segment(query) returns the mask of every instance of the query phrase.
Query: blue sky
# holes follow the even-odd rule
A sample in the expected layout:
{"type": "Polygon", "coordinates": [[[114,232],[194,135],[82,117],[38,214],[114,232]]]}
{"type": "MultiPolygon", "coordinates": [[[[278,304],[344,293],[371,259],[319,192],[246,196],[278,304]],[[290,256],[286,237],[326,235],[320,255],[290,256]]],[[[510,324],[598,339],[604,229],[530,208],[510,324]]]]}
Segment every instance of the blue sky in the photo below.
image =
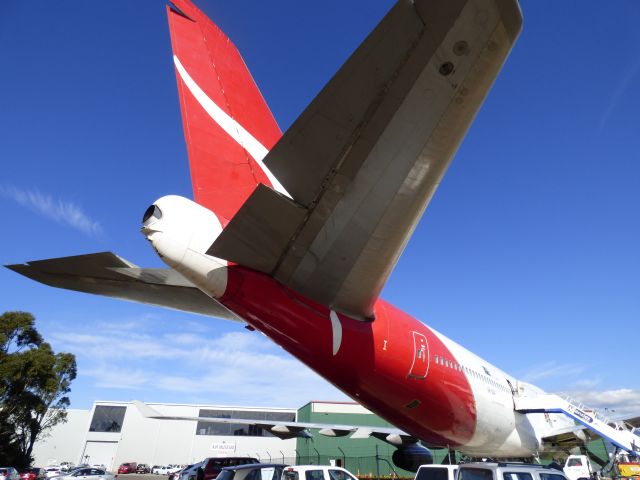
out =
{"type": "MultiPolygon", "coordinates": [[[[521,36],[386,287],[384,297],[511,374],[550,390],[570,392],[594,406],[640,410],[640,381],[634,373],[638,352],[637,329],[640,322],[640,228],[637,216],[640,205],[640,56],[639,3],[634,0],[573,2],[523,0],[524,28],[521,36]]],[[[9,0],[0,17],[0,55],[2,59],[0,125],[2,241],[1,264],[109,250],[142,266],[162,266],[139,232],[141,213],[157,198],[169,193],[192,196],[163,1],[58,2],[9,0]]],[[[0,310],[27,310],[36,314],[38,327],[56,348],[76,353],[80,370],[71,395],[73,408],[87,408],[95,399],[299,406],[311,399],[343,399],[342,395],[260,335],[222,321],[45,287],[3,269],[0,273],[0,310]]],[[[199,4],[237,44],[281,127],[285,130],[393,3],[389,0],[242,2],[200,0],[199,4]]]]}

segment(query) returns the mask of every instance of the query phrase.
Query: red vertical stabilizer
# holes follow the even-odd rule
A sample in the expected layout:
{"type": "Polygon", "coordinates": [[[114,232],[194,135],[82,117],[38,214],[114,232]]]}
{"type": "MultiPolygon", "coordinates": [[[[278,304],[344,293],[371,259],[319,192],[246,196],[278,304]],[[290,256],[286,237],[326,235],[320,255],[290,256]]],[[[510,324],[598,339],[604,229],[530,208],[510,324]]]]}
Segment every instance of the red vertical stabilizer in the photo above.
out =
{"type": "Polygon", "coordinates": [[[225,34],[214,24],[189,0],[175,0],[167,9],[185,137],[187,145],[195,201],[213,211],[225,226],[260,182],[284,193],[282,188],[261,161],[281,136],[280,130],[237,49],[225,34]]]}

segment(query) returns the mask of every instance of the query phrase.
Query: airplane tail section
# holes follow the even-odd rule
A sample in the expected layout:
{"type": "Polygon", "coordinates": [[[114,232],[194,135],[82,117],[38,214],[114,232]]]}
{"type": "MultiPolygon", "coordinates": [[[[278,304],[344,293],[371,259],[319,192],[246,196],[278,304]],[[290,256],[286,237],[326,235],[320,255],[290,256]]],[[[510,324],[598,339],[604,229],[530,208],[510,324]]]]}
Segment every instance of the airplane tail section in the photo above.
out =
{"type": "Polygon", "coordinates": [[[174,0],[167,9],[184,131],[188,152],[195,201],[214,212],[224,227],[260,182],[286,195],[283,188],[262,162],[264,157],[282,135],[277,124],[238,51],[225,34],[189,0],[174,0]]]}

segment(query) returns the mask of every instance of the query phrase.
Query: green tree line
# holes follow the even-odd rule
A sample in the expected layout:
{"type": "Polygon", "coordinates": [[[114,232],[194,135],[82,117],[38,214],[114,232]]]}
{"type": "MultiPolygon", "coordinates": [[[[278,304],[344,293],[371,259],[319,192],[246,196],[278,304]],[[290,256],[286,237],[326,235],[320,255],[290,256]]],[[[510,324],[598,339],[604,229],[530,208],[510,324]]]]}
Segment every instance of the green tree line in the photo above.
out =
{"type": "Polygon", "coordinates": [[[76,366],[75,355],[68,353],[54,353],[49,343],[45,342],[35,326],[35,319],[31,313],[15,311],[0,314],[0,465],[21,468],[30,466],[32,459],[32,452],[36,440],[43,437],[54,425],[66,421],[66,410],[70,403],[68,395],[71,383],[76,377],[76,366]]]}

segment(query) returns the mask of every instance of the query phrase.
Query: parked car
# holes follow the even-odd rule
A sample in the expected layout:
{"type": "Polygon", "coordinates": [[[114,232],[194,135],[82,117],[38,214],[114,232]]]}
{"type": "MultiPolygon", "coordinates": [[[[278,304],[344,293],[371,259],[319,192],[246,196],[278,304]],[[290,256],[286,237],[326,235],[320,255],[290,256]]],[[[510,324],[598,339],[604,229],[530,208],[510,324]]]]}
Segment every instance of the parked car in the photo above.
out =
{"type": "Polygon", "coordinates": [[[146,474],[151,472],[151,471],[150,467],[146,464],[141,464],[143,463],[139,464],[138,464],[136,468],[136,473],[139,474],[146,474]]]}
{"type": "Polygon", "coordinates": [[[254,464],[259,463],[258,459],[251,457],[216,457],[203,460],[202,465],[197,475],[197,480],[214,480],[223,468],[247,464],[254,464]]]}
{"type": "Polygon", "coordinates": [[[151,467],[151,473],[154,474],[158,474],[158,470],[163,467],[160,465],[155,465],[151,467]]]}
{"type": "Polygon", "coordinates": [[[180,472],[184,469],[186,465],[184,465],[170,464],[167,473],[169,476],[169,480],[172,480],[174,475],[180,472]]]}
{"type": "Polygon", "coordinates": [[[560,471],[550,467],[537,464],[528,464],[512,462],[473,462],[459,465],[457,480],[521,480],[525,479],[532,480],[567,480],[567,477],[560,471]]]}
{"type": "Polygon", "coordinates": [[[19,474],[20,480],[46,480],[46,472],[43,468],[37,467],[27,468],[22,470],[19,474]]]}
{"type": "Polygon", "coordinates": [[[168,480],[177,480],[181,477],[182,472],[193,467],[193,465],[186,465],[184,466],[180,466],[179,470],[177,470],[174,472],[169,474],[169,476],[168,480]]]}
{"type": "Polygon", "coordinates": [[[17,471],[15,468],[11,467],[0,467],[0,480],[19,480],[19,476],[17,471]]]}
{"type": "Polygon", "coordinates": [[[62,474],[61,469],[59,465],[50,465],[52,466],[48,466],[45,470],[45,474],[47,478],[52,478],[50,477],[58,476],[62,474]]]}
{"type": "Polygon", "coordinates": [[[68,472],[74,469],[75,469],[75,465],[71,462],[62,462],[61,461],[60,466],[61,471],[66,472],[68,472]]]}
{"type": "Polygon", "coordinates": [[[104,470],[90,467],[86,467],[84,468],[77,468],[72,471],[57,477],[55,480],[79,480],[83,479],[94,480],[115,480],[116,476],[113,474],[104,470]]]}
{"type": "Polygon", "coordinates": [[[290,466],[285,468],[282,475],[282,480],[357,480],[355,476],[345,469],[339,467],[316,465],[301,465],[297,466],[290,466]]]}
{"type": "Polygon", "coordinates": [[[124,463],[119,466],[117,473],[119,474],[123,474],[136,473],[137,465],[137,463],[133,462],[127,462],[129,463],[124,463]]]}
{"type": "Polygon", "coordinates": [[[458,470],[458,465],[436,464],[427,464],[419,467],[415,476],[415,480],[455,480],[456,474],[458,470]]]}
{"type": "Polygon", "coordinates": [[[217,478],[217,480],[281,480],[283,471],[288,465],[280,464],[254,463],[256,464],[247,464],[228,467],[223,468],[217,478]]]}
{"type": "Polygon", "coordinates": [[[198,469],[202,467],[202,461],[193,465],[187,467],[181,471],[179,475],[178,480],[197,480],[197,475],[198,469]]]}

